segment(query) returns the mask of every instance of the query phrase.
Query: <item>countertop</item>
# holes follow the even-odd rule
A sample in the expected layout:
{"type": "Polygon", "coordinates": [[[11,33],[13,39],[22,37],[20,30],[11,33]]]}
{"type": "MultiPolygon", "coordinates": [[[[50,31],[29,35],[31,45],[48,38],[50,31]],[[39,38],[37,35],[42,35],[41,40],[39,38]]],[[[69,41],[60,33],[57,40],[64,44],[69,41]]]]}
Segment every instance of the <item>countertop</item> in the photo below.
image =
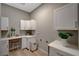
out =
{"type": "Polygon", "coordinates": [[[27,38],[31,37],[35,37],[35,35],[26,35],[28,36],[22,35],[24,36],[14,36],[10,37],[0,38],[0,41],[5,40],[10,40],[19,38],[26,37],[27,38]]]}
{"type": "Polygon", "coordinates": [[[47,45],[50,47],[55,48],[62,51],[70,54],[75,56],[79,56],[79,49],[75,47],[71,46],[67,46],[67,47],[62,44],[60,40],[55,40],[55,41],[50,43],[50,44],[47,45]]]}

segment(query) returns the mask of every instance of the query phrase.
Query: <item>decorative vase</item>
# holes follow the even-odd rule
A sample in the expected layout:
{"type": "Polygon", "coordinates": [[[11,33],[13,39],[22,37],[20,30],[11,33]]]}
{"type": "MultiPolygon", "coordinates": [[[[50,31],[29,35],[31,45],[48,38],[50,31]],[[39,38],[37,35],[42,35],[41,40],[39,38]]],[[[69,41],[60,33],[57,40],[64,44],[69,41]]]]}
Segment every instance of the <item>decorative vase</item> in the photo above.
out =
{"type": "Polygon", "coordinates": [[[61,39],[61,42],[63,46],[67,46],[68,44],[67,39],[61,39]]]}

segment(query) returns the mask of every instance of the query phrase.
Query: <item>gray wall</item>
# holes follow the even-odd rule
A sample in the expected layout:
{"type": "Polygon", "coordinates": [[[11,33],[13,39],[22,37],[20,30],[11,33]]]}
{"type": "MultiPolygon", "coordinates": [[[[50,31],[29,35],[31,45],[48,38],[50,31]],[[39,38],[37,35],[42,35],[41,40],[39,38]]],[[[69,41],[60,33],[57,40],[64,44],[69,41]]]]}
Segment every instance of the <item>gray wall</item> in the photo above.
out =
{"type": "MultiPolygon", "coordinates": [[[[79,16],[78,18],[78,49],[79,47],[79,16]]],[[[79,3],[78,5],[78,11],[79,9],[79,3]]],[[[78,12],[78,17],[79,15],[79,10],[78,12]]]]}
{"type": "MultiPolygon", "coordinates": [[[[1,17],[1,3],[0,3],[0,17],[1,17]]],[[[0,31],[0,37],[1,37],[1,31],[0,31]]],[[[0,22],[1,22],[1,19],[0,22]]],[[[1,23],[0,23],[1,24],[1,23]]],[[[1,26],[1,25],[0,25],[1,26]]]]}
{"type": "MultiPolygon", "coordinates": [[[[21,19],[26,19],[26,20],[30,19],[30,17],[31,15],[31,19],[35,19],[37,22],[36,39],[37,38],[39,44],[39,48],[40,48],[46,51],[49,50],[46,48],[48,48],[47,44],[57,39],[58,39],[57,32],[54,27],[53,21],[53,17],[54,13],[53,13],[55,9],[59,7],[65,5],[63,4],[44,4],[35,10],[31,13],[30,14],[29,16],[29,14],[25,12],[15,8],[8,6],[4,4],[2,4],[1,11],[2,9],[1,13],[2,11],[2,16],[6,16],[9,17],[10,25],[10,27],[15,27],[17,31],[16,30],[17,34],[19,34],[20,24],[21,23],[19,23],[21,19]],[[42,41],[39,40],[42,39],[42,41]],[[48,41],[48,43],[45,42],[48,41]]],[[[77,34],[77,32],[71,31],[71,32],[75,34],[75,37],[72,38],[77,39],[78,32],[77,34]]],[[[75,41],[72,43],[78,42],[76,41],[72,40],[75,41]]]]}
{"type": "Polygon", "coordinates": [[[16,33],[19,34],[20,26],[20,20],[22,19],[29,20],[30,19],[30,15],[27,13],[18,9],[14,8],[4,4],[2,4],[1,8],[2,12],[1,10],[1,16],[8,17],[9,17],[9,24],[10,28],[13,27],[16,29],[16,33]]]}
{"type": "Polygon", "coordinates": [[[57,39],[57,33],[55,29],[54,30],[53,17],[53,13],[54,9],[64,5],[65,4],[43,4],[43,5],[31,13],[31,18],[36,20],[37,22],[37,32],[36,30],[37,39],[39,43],[39,48],[40,48],[46,51],[48,50],[48,48],[47,44],[57,39]],[[42,41],[39,40],[42,39],[42,41]],[[45,42],[48,41],[48,43],[45,42]]]}
{"type": "Polygon", "coordinates": [[[1,15],[1,2],[0,4],[0,17],[1,15]]]}

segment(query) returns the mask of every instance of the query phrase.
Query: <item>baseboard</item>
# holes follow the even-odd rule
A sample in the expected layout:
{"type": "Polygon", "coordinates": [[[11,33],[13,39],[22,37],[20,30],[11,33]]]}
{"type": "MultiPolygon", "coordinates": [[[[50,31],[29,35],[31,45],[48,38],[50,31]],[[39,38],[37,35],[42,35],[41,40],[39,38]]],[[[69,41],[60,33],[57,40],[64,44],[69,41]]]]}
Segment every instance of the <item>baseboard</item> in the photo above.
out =
{"type": "Polygon", "coordinates": [[[40,48],[37,49],[43,52],[48,55],[48,52],[40,48]]]}

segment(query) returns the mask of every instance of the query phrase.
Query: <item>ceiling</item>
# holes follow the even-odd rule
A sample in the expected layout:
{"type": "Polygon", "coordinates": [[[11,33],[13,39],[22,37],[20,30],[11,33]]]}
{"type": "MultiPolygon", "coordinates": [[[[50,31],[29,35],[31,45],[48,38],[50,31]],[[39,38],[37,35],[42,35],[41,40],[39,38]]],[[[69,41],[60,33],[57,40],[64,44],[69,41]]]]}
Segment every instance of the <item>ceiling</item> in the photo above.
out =
{"type": "Polygon", "coordinates": [[[5,3],[8,5],[22,10],[30,13],[31,12],[35,9],[41,5],[41,3],[5,3]]]}

